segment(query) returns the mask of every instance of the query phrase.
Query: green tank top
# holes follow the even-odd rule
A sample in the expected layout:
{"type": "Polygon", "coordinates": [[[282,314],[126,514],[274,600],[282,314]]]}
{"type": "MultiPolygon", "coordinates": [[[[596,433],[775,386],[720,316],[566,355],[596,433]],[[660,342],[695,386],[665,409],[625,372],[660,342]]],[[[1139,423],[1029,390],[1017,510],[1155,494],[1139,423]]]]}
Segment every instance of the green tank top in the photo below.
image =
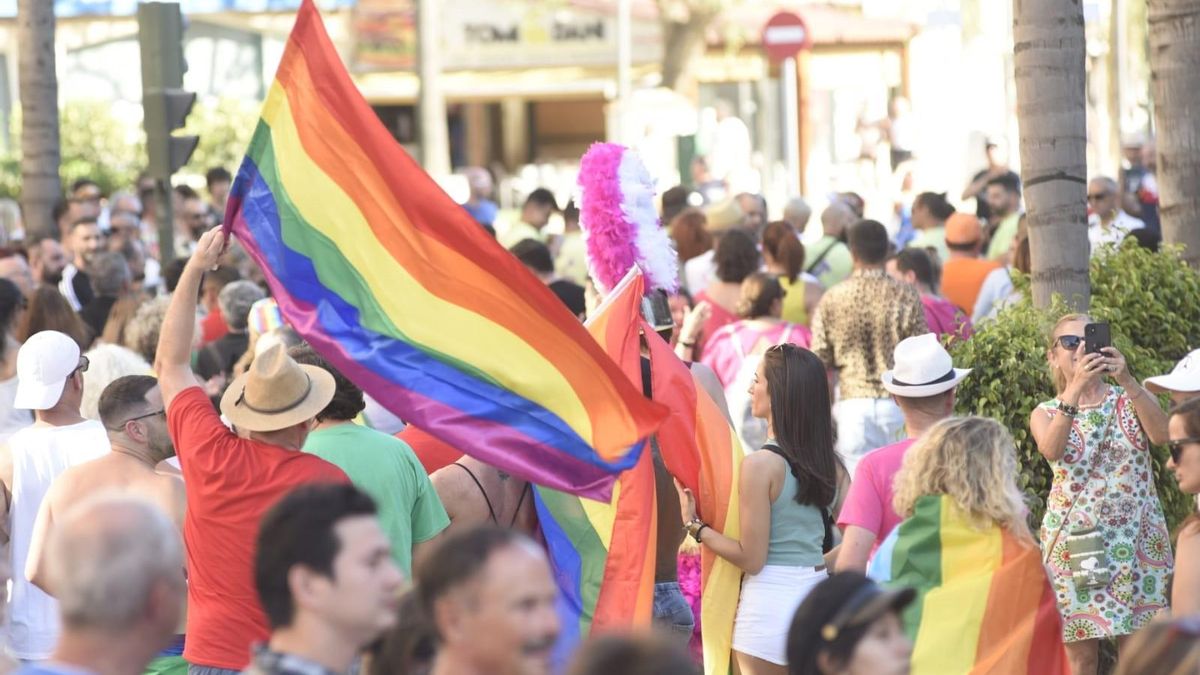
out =
{"type": "Polygon", "coordinates": [[[824,564],[822,549],[825,531],[821,511],[817,507],[799,504],[795,500],[798,489],[798,482],[789,469],[785,469],[785,478],[783,488],[771,505],[769,545],[765,564],[796,567],[816,567],[824,564]]]}

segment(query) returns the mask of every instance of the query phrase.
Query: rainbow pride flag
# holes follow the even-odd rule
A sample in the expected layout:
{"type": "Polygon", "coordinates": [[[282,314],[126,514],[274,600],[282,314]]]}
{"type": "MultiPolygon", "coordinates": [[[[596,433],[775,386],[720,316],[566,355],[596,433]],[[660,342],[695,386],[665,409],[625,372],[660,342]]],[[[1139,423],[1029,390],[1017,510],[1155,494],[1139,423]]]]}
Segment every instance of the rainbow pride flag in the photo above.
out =
{"type": "MultiPolygon", "coordinates": [[[[695,379],[689,368],[677,358],[669,345],[646,325],[644,330],[650,356],[653,398],[670,408],[670,416],[660,432],[659,440],[663,460],[669,471],[696,496],[698,516],[716,530],[734,539],[740,538],[739,489],[740,466],[744,452],[738,435],[719,407],[695,379]]],[[[741,569],[701,546],[701,630],[705,675],[727,675],[730,671],[733,625],[739,598],[743,573],[741,569]]]]}
{"type": "MultiPolygon", "coordinates": [[[[620,474],[611,500],[603,503],[539,486],[534,490],[540,525],[560,590],[560,613],[564,618],[559,650],[564,656],[593,630],[649,625],[652,618],[657,523],[654,471],[651,452],[643,452],[636,466],[620,474]]],[[[644,280],[636,267],[613,289],[588,322],[587,328],[627,376],[640,387],[641,380],[640,325],[644,280]]]]}
{"type": "Polygon", "coordinates": [[[1067,675],[1069,669],[1062,641],[1062,626],[1054,594],[1034,541],[1021,542],[1014,534],[995,525],[984,531],[975,528],[947,496],[925,496],[918,499],[913,516],[902,522],[881,544],[870,566],[869,576],[887,585],[914,588],[919,595],[905,612],[904,621],[914,646],[911,668],[914,675],[972,674],[1014,675],[1024,673],[1040,675],[1067,675]]]}
{"type": "Polygon", "coordinates": [[[462,451],[532,482],[581,495],[607,500],[618,472],[635,467],[646,438],[659,426],[667,411],[646,400],[555,296],[499,245],[436,185],[394,140],[359,93],[341,63],[311,0],[303,1],[245,159],[233,186],[225,222],[261,267],[286,320],[339,370],[397,415],[462,451]]]}

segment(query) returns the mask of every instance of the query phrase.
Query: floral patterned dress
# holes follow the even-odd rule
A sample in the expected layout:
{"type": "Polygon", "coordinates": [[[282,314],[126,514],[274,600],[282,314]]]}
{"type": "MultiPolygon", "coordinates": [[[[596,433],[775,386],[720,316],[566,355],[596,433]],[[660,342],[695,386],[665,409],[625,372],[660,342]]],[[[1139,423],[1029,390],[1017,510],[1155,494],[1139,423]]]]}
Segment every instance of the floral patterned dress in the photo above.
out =
{"type": "MultiPolygon", "coordinates": [[[[1043,551],[1051,549],[1048,562],[1064,626],[1064,642],[1129,635],[1151,621],[1167,604],[1166,585],[1174,563],[1165,519],[1154,483],[1149,444],[1131,400],[1120,387],[1111,387],[1100,406],[1083,409],[1073,422],[1064,457],[1052,463],[1053,481],[1040,534],[1043,551]],[[1090,527],[1098,528],[1105,544],[1113,579],[1105,589],[1076,590],[1071,577],[1066,541],[1072,531],[1090,527]]],[[[1038,406],[1053,417],[1060,414],[1053,399],[1038,406]]]]}

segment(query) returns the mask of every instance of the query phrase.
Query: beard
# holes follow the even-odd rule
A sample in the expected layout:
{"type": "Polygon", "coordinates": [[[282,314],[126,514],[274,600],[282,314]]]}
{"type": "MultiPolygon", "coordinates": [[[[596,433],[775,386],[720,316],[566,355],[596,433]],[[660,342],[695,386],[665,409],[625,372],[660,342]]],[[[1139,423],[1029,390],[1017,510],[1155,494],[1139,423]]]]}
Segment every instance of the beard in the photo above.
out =
{"type": "Polygon", "coordinates": [[[56,286],[62,281],[63,275],[63,269],[55,270],[44,269],[41,276],[42,283],[47,285],[56,286]]]}

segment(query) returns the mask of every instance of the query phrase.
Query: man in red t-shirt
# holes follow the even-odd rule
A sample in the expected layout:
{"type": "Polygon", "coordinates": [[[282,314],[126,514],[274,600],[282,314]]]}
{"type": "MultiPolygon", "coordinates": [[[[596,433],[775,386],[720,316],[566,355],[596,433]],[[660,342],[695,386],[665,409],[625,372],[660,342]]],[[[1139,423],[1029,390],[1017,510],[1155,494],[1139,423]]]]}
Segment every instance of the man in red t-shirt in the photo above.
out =
{"type": "Polygon", "coordinates": [[[198,292],[205,271],[216,264],[225,241],[218,228],[203,234],[181,277],[164,320],[157,351],[156,369],[170,429],[186,485],[186,512],[184,526],[189,582],[189,606],[185,655],[193,675],[221,675],[240,672],[250,661],[252,643],[266,640],[270,631],[253,582],[254,549],[261,515],[295,486],[317,482],[350,482],[341,470],[320,458],[300,451],[317,415],[334,396],[334,379],[323,369],[296,364],[279,345],[256,357],[249,371],[231,384],[221,401],[221,411],[239,433],[232,432],[222,422],[189,364],[198,292]]]}

